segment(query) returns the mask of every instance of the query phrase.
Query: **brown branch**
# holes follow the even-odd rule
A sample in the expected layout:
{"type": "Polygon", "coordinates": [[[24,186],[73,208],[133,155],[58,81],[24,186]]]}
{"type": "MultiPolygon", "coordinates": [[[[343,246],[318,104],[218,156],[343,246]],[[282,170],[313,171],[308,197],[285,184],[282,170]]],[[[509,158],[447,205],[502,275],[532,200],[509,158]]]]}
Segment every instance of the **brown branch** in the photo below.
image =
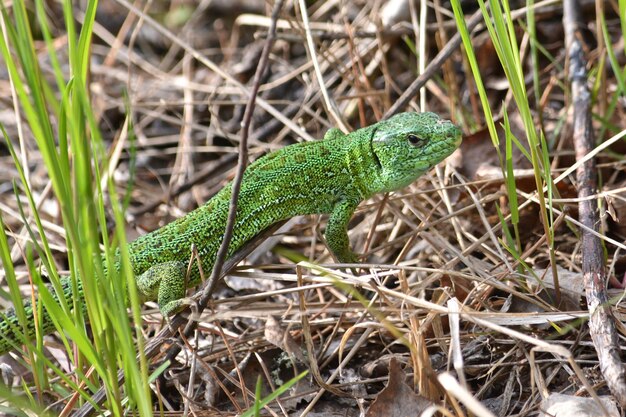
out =
{"type": "MultiPolygon", "coordinates": [[[[579,220],[584,226],[581,231],[582,235],[582,268],[589,315],[589,329],[597,353],[601,371],[611,392],[623,407],[626,406],[626,373],[620,357],[619,342],[612,308],[608,300],[606,289],[607,274],[601,241],[591,231],[598,231],[600,222],[596,199],[587,198],[597,193],[597,171],[595,159],[591,158],[576,170],[579,202],[579,220]]],[[[594,138],[591,120],[591,96],[587,86],[585,63],[577,24],[579,20],[579,3],[575,0],[565,0],[563,20],[569,62],[569,75],[573,104],[573,137],[577,161],[584,158],[594,149],[594,138]]]]}
{"type": "MultiPolygon", "coordinates": [[[[255,105],[256,98],[261,82],[261,78],[267,67],[270,52],[276,36],[276,24],[283,1],[279,0],[275,3],[271,18],[271,23],[265,45],[261,55],[253,81],[249,100],[246,106],[242,123],[242,132],[240,140],[238,168],[232,184],[231,197],[228,216],[222,243],[217,253],[212,272],[208,280],[204,283],[198,304],[197,315],[201,314],[208,304],[215,288],[222,275],[223,266],[226,259],[236,220],[237,202],[243,177],[247,164],[247,144],[250,126],[255,105]]],[[[190,338],[197,325],[197,320],[189,320],[182,333],[184,338],[190,338]]],[[[181,344],[176,344],[171,348],[166,357],[165,361],[173,361],[181,349],[181,344]]],[[[175,318],[181,315],[177,314],[175,318]]]]}

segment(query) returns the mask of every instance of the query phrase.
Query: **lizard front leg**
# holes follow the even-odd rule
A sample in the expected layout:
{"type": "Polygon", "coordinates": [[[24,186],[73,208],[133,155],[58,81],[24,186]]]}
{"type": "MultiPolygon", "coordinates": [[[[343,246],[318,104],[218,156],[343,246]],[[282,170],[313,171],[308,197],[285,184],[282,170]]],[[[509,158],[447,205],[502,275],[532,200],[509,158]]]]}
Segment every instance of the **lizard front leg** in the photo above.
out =
{"type": "Polygon", "coordinates": [[[149,300],[156,300],[163,316],[167,317],[181,310],[183,306],[190,304],[185,296],[187,287],[187,263],[179,261],[170,261],[154,265],[137,277],[137,286],[139,291],[149,300]]]}
{"type": "Polygon", "coordinates": [[[346,263],[358,263],[358,256],[351,250],[347,231],[348,223],[360,201],[353,199],[343,199],[338,202],[333,209],[330,215],[325,233],[325,237],[329,248],[335,256],[339,262],[346,263]]]}

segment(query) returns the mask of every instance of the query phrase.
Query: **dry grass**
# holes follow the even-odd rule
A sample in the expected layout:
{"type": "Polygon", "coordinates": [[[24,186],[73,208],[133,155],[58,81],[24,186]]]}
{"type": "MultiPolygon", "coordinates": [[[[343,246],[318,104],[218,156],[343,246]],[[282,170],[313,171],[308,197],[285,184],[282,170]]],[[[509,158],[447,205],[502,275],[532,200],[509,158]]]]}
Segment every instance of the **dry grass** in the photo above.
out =
{"type": "MultiPolygon", "coordinates": [[[[155,406],[171,412],[188,408],[198,415],[211,415],[204,409],[232,413],[252,407],[256,377],[262,376],[264,396],[305,368],[312,372],[265,412],[281,416],[305,410],[332,415],[356,415],[374,401],[387,383],[391,359],[401,362],[412,390],[453,415],[535,415],[548,393],[563,393],[590,396],[607,394],[587,328],[576,218],[576,194],[572,175],[561,174],[574,165],[563,67],[563,45],[553,33],[562,21],[557,7],[538,8],[536,26],[542,30],[541,45],[556,59],[541,58],[539,95],[528,86],[536,118],[550,145],[553,177],[559,196],[553,202],[555,256],[561,290],[561,305],[556,307],[549,252],[528,160],[519,151],[513,155],[520,211],[521,254],[513,257],[507,249],[501,219],[511,214],[500,164],[486,130],[469,68],[458,48],[424,88],[423,105],[460,124],[466,134],[462,148],[443,165],[401,192],[373,198],[360,206],[350,227],[350,241],[365,263],[356,277],[334,264],[320,236],[326,220],[315,215],[291,220],[230,273],[200,320],[196,339],[186,341],[178,363],[166,372],[167,380],[153,385],[155,406]]],[[[91,69],[91,94],[112,157],[111,171],[120,195],[130,192],[127,239],[162,226],[204,203],[234,176],[240,120],[269,21],[267,6],[258,1],[151,4],[145,15],[120,0],[102,3],[91,69]],[[137,142],[131,142],[125,129],[126,92],[137,142]]],[[[420,9],[392,16],[389,6],[374,1],[325,2],[309,3],[308,24],[296,8],[284,7],[267,75],[262,83],[248,143],[251,159],[295,142],[320,138],[330,126],[344,126],[349,130],[378,120],[416,77],[420,63],[412,51],[420,9]]],[[[621,276],[626,268],[624,228],[617,220],[624,215],[623,140],[599,153],[603,189],[596,195],[604,213],[600,237],[604,240],[610,276],[621,276]]],[[[65,263],[63,230],[57,225],[58,210],[37,151],[30,143],[22,144],[48,237],[62,267],[65,263]]],[[[16,177],[12,159],[0,151],[0,212],[16,243],[13,253],[25,294],[30,291],[20,248],[26,240],[10,180],[16,177]]],[[[500,116],[511,100],[500,66],[484,32],[475,34],[475,47],[494,114],[500,116]]],[[[596,129],[605,139],[626,128],[622,98],[609,114],[615,82],[609,73],[596,96],[596,129]]],[[[456,32],[450,10],[430,11],[424,47],[426,65],[456,32]]],[[[154,304],[146,305],[143,327],[148,339],[165,325],[154,304]]],[[[11,104],[6,97],[0,117],[12,137],[22,125],[15,122],[11,104]]],[[[512,128],[520,140],[525,136],[514,107],[508,107],[512,128]]],[[[609,291],[618,318],[622,318],[622,290],[609,291]]],[[[596,70],[604,51],[589,49],[590,66],[596,70]]],[[[620,41],[618,19],[607,10],[607,23],[620,41]]],[[[59,53],[64,53],[63,28],[57,28],[59,53]]],[[[523,55],[528,54],[528,41],[520,27],[523,55]]],[[[0,89],[10,98],[7,78],[3,74],[0,89]]],[[[53,352],[59,346],[48,339],[53,352]]]]}

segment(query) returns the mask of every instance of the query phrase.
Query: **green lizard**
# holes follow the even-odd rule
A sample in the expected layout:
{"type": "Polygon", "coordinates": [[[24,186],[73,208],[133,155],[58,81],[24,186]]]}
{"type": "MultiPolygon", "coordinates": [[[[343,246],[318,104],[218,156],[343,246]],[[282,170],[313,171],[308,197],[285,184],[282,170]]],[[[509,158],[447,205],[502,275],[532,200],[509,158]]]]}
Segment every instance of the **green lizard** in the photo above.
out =
{"type": "MultiPolygon", "coordinates": [[[[411,113],[399,114],[389,119],[344,135],[338,128],[329,129],[322,141],[294,144],[262,157],[248,167],[243,177],[233,237],[228,250],[230,256],[262,231],[275,223],[297,215],[330,214],[325,234],[328,247],[340,262],[355,263],[358,257],[350,250],[347,232],[348,222],[359,203],[377,193],[388,192],[405,187],[452,153],[461,143],[461,131],[457,126],[433,113],[411,113]]],[[[163,315],[168,316],[180,310],[185,302],[186,289],[197,285],[200,280],[199,268],[195,265],[187,277],[187,267],[191,254],[191,246],[195,244],[203,271],[211,270],[224,231],[232,185],[228,184],[204,205],[183,217],[128,244],[128,248],[138,290],[143,300],[156,300],[163,315]]],[[[24,334],[34,338],[35,331],[30,300],[24,302],[29,321],[27,329],[20,329],[15,312],[11,309],[0,315],[0,355],[7,352],[24,340],[24,334]]],[[[61,280],[66,299],[71,300],[74,296],[70,279],[66,277],[61,280]]],[[[42,333],[46,334],[55,331],[54,326],[44,309],[42,333]]],[[[83,296],[81,287],[77,296],[83,296]]]]}

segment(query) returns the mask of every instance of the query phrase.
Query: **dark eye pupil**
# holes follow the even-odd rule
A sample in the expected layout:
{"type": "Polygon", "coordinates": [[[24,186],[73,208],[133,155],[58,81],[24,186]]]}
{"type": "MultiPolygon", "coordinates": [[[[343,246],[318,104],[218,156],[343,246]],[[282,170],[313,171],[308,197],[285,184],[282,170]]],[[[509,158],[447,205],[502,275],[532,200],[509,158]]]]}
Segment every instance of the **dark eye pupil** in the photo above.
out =
{"type": "Polygon", "coordinates": [[[411,134],[409,135],[408,136],[408,140],[411,145],[420,147],[424,145],[426,142],[426,140],[415,135],[411,134]]]}

